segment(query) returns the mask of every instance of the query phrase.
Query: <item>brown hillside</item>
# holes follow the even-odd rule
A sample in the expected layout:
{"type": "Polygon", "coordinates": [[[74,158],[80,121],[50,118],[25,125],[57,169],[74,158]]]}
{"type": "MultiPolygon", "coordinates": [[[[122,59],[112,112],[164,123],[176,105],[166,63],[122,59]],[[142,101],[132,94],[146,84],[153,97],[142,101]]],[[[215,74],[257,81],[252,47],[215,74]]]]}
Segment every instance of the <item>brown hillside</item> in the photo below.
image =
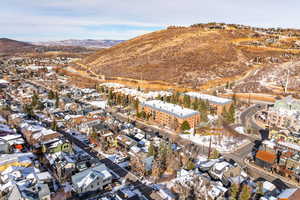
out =
{"type": "MultiPolygon", "coordinates": [[[[277,35],[271,34],[261,34],[252,29],[225,28],[221,29],[202,27],[192,27],[170,28],[144,35],[122,43],[108,49],[101,50],[83,60],[81,64],[88,67],[93,73],[110,77],[122,77],[141,80],[158,81],[163,81],[188,86],[195,88],[212,81],[217,81],[219,84],[228,79],[240,77],[250,70],[252,66],[259,64],[264,64],[270,62],[270,57],[275,57],[277,62],[284,62],[299,53],[293,52],[286,48],[281,49],[280,45],[274,46],[268,46],[264,41],[270,37],[278,37],[277,35]],[[294,54],[287,58],[286,54],[294,54]]],[[[283,35],[288,34],[283,31],[283,35]]]]}
{"type": "Polygon", "coordinates": [[[29,43],[13,40],[5,38],[0,38],[0,54],[2,53],[19,52],[25,51],[25,50],[34,48],[35,46],[29,43]]]}

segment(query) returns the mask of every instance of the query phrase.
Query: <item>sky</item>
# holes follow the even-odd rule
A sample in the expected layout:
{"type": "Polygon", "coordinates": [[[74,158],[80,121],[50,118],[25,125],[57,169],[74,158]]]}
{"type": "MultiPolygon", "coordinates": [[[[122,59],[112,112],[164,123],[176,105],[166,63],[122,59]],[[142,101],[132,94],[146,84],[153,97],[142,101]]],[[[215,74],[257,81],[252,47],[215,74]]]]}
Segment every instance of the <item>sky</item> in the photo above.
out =
{"type": "Polygon", "coordinates": [[[300,28],[300,1],[298,0],[187,0],[0,0],[0,38],[3,37],[25,41],[45,41],[71,39],[130,39],[140,35],[165,28],[170,25],[180,25],[187,26],[197,23],[217,22],[234,23],[263,27],[300,28]]]}

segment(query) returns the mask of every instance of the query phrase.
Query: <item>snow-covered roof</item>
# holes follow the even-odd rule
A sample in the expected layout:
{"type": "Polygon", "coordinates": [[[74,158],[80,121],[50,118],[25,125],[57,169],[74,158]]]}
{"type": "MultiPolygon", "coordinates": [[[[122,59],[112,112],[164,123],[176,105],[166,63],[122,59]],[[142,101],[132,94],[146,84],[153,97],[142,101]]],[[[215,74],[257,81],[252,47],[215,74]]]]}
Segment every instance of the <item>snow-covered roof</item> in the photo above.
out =
{"type": "Polygon", "coordinates": [[[214,96],[206,94],[199,93],[195,92],[188,92],[184,94],[186,95],[194,98],[203,99],[201,100],[206,100],[214,104],[220,104],[222,105],[227,104],[232,102],[232,100],[230,99],[214,96]]]}
{"type": "Polygon", "coordinates": [[[100,108],[105,109],[107,105],[107,101],[93,101],[89,102],[86,102],[89,104],[96,107],[100,108]]]}
{"type": "Polygon", "coordinates": [[[9,82],[3,79],[0,79],[0,84],[9,84],[9,82]]]}
{"type": "Polygon", "coordinates": [[[224,161],[222,162],[216,163],[214,167],[216,170],[220,171],[224,169],[225,168],[230,165],[228,162],[224,161]]]}
{"type": "Polygon", "coordinates": [[[50,173],[46,171],[46,172],[37,173],[36,175],[39,180],[45,180],[52,179],[52,177],[50,173]]]}
{"type": "Polygon", "coordinates": [[[84,188],[89,186],[97,177],[101,177],[102,179],[106,179],[112,177],[112,176],[108,171],[105,165],[103,164],[90,168],[76,174],[71,177],[73,185],[74,185],[79,188],[84,188]]]}
{"type": "Polygon", "coordinates": [[[132,146],[130,149],[132,152],[137,153],[141,151],[141,149],[140,148],[136,146],[132,146]]]}
{"type": "Polygon", "coordinates": [[[110,83],[103,83],[99,85],[102,86],[103,86],[111,88],[121,88],[126,86],[123,85],[118,83],[114,83],[108,82],[110,83]]]}
{"type": "Polygon", "coordinates": [[[287,188],[289,189],[285,189],[278,197],[278,199],[287,199],[292,195],[299,189],[297,188],[287,188]]]}
{"type": "Polygon", "coordinates": [[[0,139],[2,139],[6,141],[16,140],[17,139],[21,138],[23,137],[19,134],[11,134],[4,136],[0,136],[0,139]]]}
{"type": "Polygon", "coordinates": [[[144,134],[140,133],[137,133],[134,137],[140,140],[141,140],[145,137],[144,134]]]}
{"type": "Polygon", "coordinates": [[[199,114],[199,112],[191,109],[185,108],[175,104],[168,103],[158,100],[153,100],[149,101],[146,101],[141,105],[146,106],[152,108],[152,109],[167,113],[176,117],[181,118],[186,118],[194,115],[199,114]]]}
{"type": "Polygon", "coordinates": [[[4,124],[0,124],[0,131],[10,133],[14,133],[15,131],[8,126],[4,124]]]}
{"type": "Polygon", "coordinates": [[[276,189],[276,186],[270,182],[269,181],[265,181],[264,183],[263,181],[263,189],[266,191],[264,192],[268,191],[272,191],[276,189]]]}
{"type": "Polygon", "coordinates": [[[278,145],[279,144],[286,147],[291,148],[295,150],[300,152],[300,145],[294,144],[296,143],[291,143],[282,141],[278,141],[278,145]]]}

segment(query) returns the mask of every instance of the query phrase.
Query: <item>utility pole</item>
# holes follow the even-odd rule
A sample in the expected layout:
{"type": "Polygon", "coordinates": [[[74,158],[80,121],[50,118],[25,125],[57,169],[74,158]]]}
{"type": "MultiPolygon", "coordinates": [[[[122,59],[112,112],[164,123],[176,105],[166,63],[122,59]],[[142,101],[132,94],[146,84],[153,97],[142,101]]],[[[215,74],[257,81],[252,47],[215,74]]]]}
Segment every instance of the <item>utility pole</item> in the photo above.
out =
{"type": "Polygon", "coordinates": [[[284,91],[286,95],[288,86],[289,76],[289,72],[290,72],[288,68],[287,71],[287,76],[286,80],[285,91],[284,91]]]}
{"type": "Polygon", "coordinates": [[[209,144],[208,155],[208,160],[210,158],[211,150],[211,135],[210,138],[209,144]]]}

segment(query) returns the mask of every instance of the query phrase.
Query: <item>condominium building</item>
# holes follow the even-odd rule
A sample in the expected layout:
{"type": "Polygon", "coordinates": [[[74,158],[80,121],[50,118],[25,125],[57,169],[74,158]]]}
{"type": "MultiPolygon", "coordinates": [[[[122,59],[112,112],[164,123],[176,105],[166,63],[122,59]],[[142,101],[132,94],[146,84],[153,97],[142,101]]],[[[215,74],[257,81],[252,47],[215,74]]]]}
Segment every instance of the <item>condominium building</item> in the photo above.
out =
{"type": "Polygon", "coordinates": [[[268,110],[267,123],[270,127],[285,128],[291,129],[296,131],[300,131],[300,100],[296,100],[291,96],[286,97],[286,98],[276,101],[273,107],[269,107],[268,110]]]}
{"type": "Polygon", "coordinates": [[[200,113],[197,111],[190,109],[181,107],[181,106],[175,104],[167,103],[163,101],[157,100],[149,100],[151,101],[146,101],[142,103],[142,107],[145,112],[150,118],[151,119],[161,125],[169,127],[173,129],[178,129],[184,121],[188,122],[191,128],[194,128],[200,121],[200,113]]]}
{"type": "Polygon", "coordinates": [[[193,99],[199,99],[205,101],[206,101],[212,106],[215,108],[218,115],[223,114],[221,113],[225,110],[224,109],[228,110],[232,103],[232,100],[230,99],[214,96],[212,95],[204,94],[196,92],[188,92],[183,95],[189,96],[193,99]]]}

